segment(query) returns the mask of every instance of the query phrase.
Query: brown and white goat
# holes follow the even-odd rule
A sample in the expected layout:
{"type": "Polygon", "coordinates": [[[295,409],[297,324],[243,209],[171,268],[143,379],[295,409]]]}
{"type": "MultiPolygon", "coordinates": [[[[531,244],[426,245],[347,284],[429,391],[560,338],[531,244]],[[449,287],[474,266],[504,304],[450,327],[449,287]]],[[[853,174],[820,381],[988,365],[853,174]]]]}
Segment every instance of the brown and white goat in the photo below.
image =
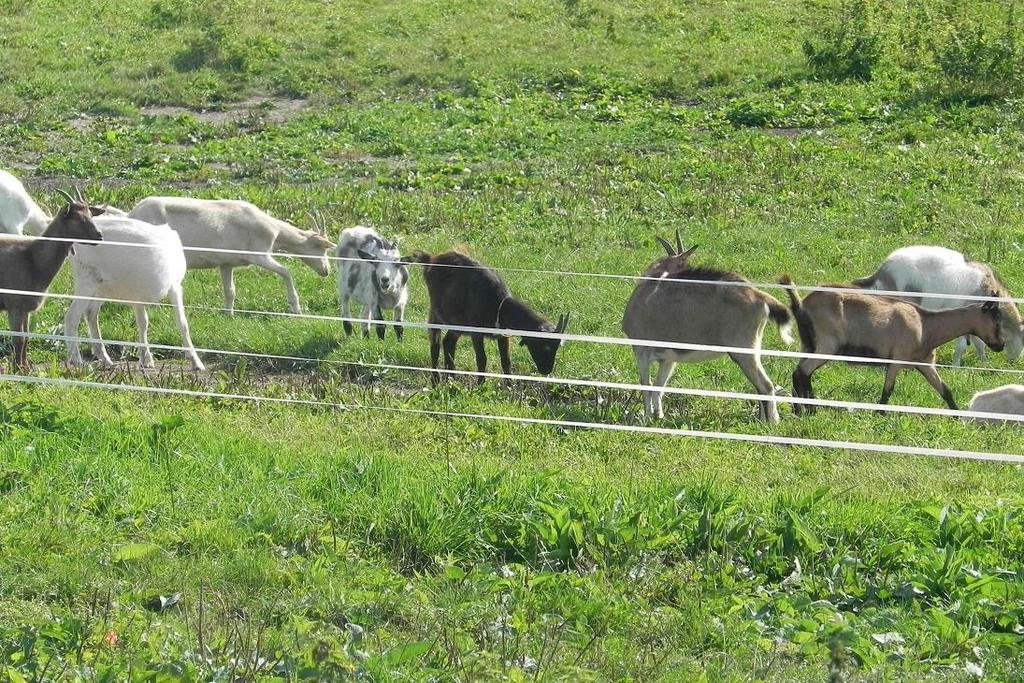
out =
{"type": "MultiPolygon", "coordinates": [[[[857,356],[888,360],[885,380],[879,403],[886,404],[892,393],[897,375],[903,369],[917,369],[953,410],[958,408],[949,388],[940,378],[934,366],[937,347],[959,337],[970,334],[979,337],[994,351],[1001,351],[1003,347],[1000,305],[994,302],[940,311],[930,311],[910,302],[878,295],[824,291],[816,291],[801,300],[790,277],[786,275],[779,282],[787,286],[792,310],[805,352],[827,355],[857,356]]],[[[811,378],[814,372],[829,360],[819,358],[803,358],[793,373],[793,388],[795,397],[814,398],[811,378]]],[[[795,413],[801,412],[801,404],[794,404],[795,413]]],[[[813,412],[813,406],[807,405],[808,412],[813,412]]]]}
{"type": "MultiPolygon", "coordinates": [[[[91,218],[104,210],[73,199],[62,192],[69,202],[66,208],[59,210],[42,234],[42,238],[13,236],[0,237],[0,289],[36,292],[39,294],[19,294],[0,292],[0,310],[6,310],[12,332],[28,333],[31,313],[39,309],[44,301],[46,292],[71,250],[74,240],[93,243],[103,239],[91,218]]],[[[27,337],[20,336],[13,338],[13,362],[22,369],[27,366],[27,337]]]]}
{"type": "MultiPolygon", "coordinates": [[[[784,305],[771,296],[751,286],[694,282],[701,281],[744,283],[749,282],[738,274],[709,267],[689,265],[689,258],[696,246],[684,251],[678,233],[675,247],[659,237],[668,254],[654,261],[644,272],[645,279],[638,282],[627,304],[622,324],[623,331],[630,339],[747,348],[751,353],[733,352],[727,354],[739,366],[758,392],[769,398],[759,403],[759,416],[772,423],[780,420],[774,399],[775,386],[764,371],[759,354],[763,333],[769,318],[777,324],[784,343],[792,343],[790,313],[784,305]]],[[[689,350],[638,345],[633,347],[639,371],[640,385],[650,385],[650,367],[656,360],[660,364],[654,387],[664,387],[678,362],[697,362],[722,356],[724,352],[708,350],[689,350]]],[[[645,414],[663,417],[663,390],[644,391],[645,414]]]]}
{"type": "MultiPolygon", "coordinates": [[[[486,369],[485,337],[496,338],[503,374],[511,374],[511,365],[508,336],[501,331],[535,331],[562,334],[567,327],[569,314],[562,314],[557,325],[553,325],[511,294],[507,286],[495,271],[466,255],[452,251],[433,255],[417,250],[408,261],[423,264],[423,273],[430,301],[428,324],[442,326],[464,326],[496,329],[493,334],[470,333],[476,357],[477,372],[483,373],[486,369]]],[[[521,344],[527,347],[539,372],[545,376],[552,372],[561,339],[522,336],[521,344]]],[[[453,371],[456,344],[463,331],[446,330],[442,342],[441,329],[431,328],[429,332],[430,341],[431,367],[436,370],[441,347],[443,342],[445,368],[453,371]]],[[[440,380],[440,373],[433,373],[433,384],[440,380]]],[[[481,374],[477,382],[482,384],[485,378],[481,374]]]]}

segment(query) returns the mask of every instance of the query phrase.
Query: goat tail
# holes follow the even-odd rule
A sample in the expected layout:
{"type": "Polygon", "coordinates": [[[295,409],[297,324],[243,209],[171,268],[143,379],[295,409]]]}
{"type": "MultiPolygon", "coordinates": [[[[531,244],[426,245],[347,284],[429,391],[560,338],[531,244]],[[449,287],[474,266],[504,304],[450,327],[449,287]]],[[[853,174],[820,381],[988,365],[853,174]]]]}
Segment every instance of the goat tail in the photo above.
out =
{"type": "Polygon", "coordinates": [[[402,261],[406,263],[413,263],[428,264],[432,262],[432,256],[430,253],[420,250],[415,250],[410,255],[403,257],[402,261]]]}
{"type": "Polygon", "coordinates": [[[878,272],[876,272],[871,275],[864,277],[852,280],[851,284],[856,287],[868,289],[873,288],[878,279],[878,272]]]}
{"type": "Polygon", "coordinates": [[[785,287],[790,301],[790,309],[796,322],[803,350],[807,352],[813,352],[815,345],[815,336],[812,322],[803,307],[801,299],[792,279],[787,273],[780,278],[779,283],[785,287]]]}
{"type": "Polygon", "coordinates": [[[785,288],[790,300],[790,308],[795,315],[801,308],[802,301],[795,287],[793,280],[789,274],[785,274],[780,277],[779,284],[785,288]]]}
{"type": "Polygon", "coordinates": [[[792,332],[793,318],[788,308],[773,297],[765,295],[764,302],[768,308],[769,318],[778,325],[780,336],[783,342],[787,345],[791,345],[794,340],[792,332]]]}

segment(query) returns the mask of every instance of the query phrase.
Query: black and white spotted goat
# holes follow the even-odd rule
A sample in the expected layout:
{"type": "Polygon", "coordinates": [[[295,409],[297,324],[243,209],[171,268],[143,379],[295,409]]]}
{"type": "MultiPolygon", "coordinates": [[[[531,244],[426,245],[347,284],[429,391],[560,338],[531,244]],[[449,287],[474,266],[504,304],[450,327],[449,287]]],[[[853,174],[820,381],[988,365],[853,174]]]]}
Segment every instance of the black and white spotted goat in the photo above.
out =
{"type": "MultiPolygon", "coordinates": [[[[402,262],[398,244],[384,238],[371,228],[363,226],[356,226],[342,231],[335,252],[336,256],[346,259],[338,263],[338,291],[341,317],[350,318],[350,298],[362,305],[363,336],[369,336],[371,320],[383,320],[383,309],[392,309],[395,322],[401,323],[408,298],[409,268],[402,262]]],[[[385,334],[385,324],[376,324],[378,338],[384,339],[385,334]]],[[[349,320],[344,320],[344,328],[347,334],[353,334],[353,326],[349,320]]],[[[395,336],[401,341],[403,329],[401,325],[395,325],[395,336]]]]}

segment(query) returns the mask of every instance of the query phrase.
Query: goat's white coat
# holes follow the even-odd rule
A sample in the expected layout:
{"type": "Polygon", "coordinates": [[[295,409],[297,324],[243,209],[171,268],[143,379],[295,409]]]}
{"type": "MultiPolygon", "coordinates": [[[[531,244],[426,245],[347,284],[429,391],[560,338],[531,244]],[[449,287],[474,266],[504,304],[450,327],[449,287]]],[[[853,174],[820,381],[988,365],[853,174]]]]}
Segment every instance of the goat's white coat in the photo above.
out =
{"type": "MultiPolygon", "coordinates": [[[[204,367],[193,347],[183,306],[182,281],[186,271],[185,256],[177,233],[165,225],[152,225],[126,217],[100,216],[94,221],[106,240],[94,245],[77,244],[70,258],[74,275],[74,293],[78,296],[158,303],[166,298],[173,305],[184,348],[194,368],[201,371],[204,367]],[[106,243],[122,242],[143,245],[138,247],[106,243]]],[[[113,364],[102,343],[97,314],[104,302],[79,299],[74,299],[65,317],[64,326],[70,362],[76,366],[83,363],[78,343],[71,340],[77,333],[83,313],[87,319],[94,354],[106,367],[113,364]]],[[[135,312],[140,345],[139,360],[141,367],[153,367],[153,358],[148,345],[148,317],[144,304],[130,304],[135,312]]]]}
{"type": "Polygon", "coordinates": [[[226,307],[233,314],[236,295],[233,274],[234,267],[253,265],[278,274],[287,288],[290,310],[294,313],[301,313],[298,297],[290,272],[270,254],[276,250],[292,253],[323,277],[329,274],[329,261],[325,253],[335,245],[316,232],[303,230],[272,216],[250,203],[236,200],[215,200],[178,197],[149,197],[139,202],[129,213],[130,217],[156,224],[167,224],[178,233],[186,250],[186,261],[188,269],[220,268],[226,307]],[[193,248],[224,249],[258,253],[228,253],[213,251],[201,251],[193,248]]]}
{"type": "Polygon", "coordinates": [[[45,230],[51,220],[27,192],[20,180],[8,172],[0,169],[0,233],[39,235],[45,230]]]}
{"type": "MultiPolygon", "coordinates": [[[[1017,415],[1024,415],[1024,385],[1012,384],[986,391],[978,392],[972,398],[968,407],[970,411],[1017,415]]],[[[986,418],[974,418],[983,421],[1006,422],[997,417],[986,418]]]]}
{"type": "MultiPolygon", "coordinates": [[[[910,294],[907,299],[927,310],[940,311],[966,306],[974,302],[959,299],[945,299],[933,297],[913,297],[913,293],[924,293],[985,296],[991,294],[991,280],[996,276],[988,265],[967,260],[962,253],[944,247],[917,245],[896,249],[886,258],[873,275],[866,279],[868,289],[900,291],[910,294]]],[[[1020,325],[1020,318],[1013,303],[1004,307],[1004,338],[1006,355],[1011,362],[1018,357],[1024,347],[1024,333],[1020,325]]],[[[980,358],[986,358],[985,343],[978,338],[965,336],[957,339],[952,363],[958,367],[970,340],[980,358]]]]}
{"type": "MultiPolygon", "coordinates": [[[[356,226],[342,231],[335,252],[337,256],[346,259],[368,259],[339,261],[337,272],[338,292],[341,317],[350,318],[350,298],[362,305],[362,327],[364,336],[369,334],[371,320],[379,310],[390,309],[394,311],[394,320],[401,323],[408,298],[408,269],[400,260],[401,256],[397,245],[384,239],[374,229],[364,226],[356,226]]],[[[396,326],[396,335],[400,340],[402,327],[396,326]]],[[[350,329],[350,323],[345,322],[346,331],[350,329]]]]}

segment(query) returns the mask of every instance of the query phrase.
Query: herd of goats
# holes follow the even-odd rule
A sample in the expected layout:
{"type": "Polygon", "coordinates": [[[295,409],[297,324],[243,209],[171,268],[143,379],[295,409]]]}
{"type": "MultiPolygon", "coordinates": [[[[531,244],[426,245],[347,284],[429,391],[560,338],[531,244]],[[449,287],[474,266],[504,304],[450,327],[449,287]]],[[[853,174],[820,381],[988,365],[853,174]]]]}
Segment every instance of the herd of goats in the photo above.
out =
{"type": "MultiPolygon", "coordinates": [[[[58,190],[66,201],[52,218],[47,215],[12,174],[0,170],[0,310],[6,310],[13,333],[13,364],[25,369],[30,315],[42,306],[48,289],[66,259],[72,262],[75,294],[63,321],[71,365],[83,364],[76,335],[84,314],[95,358],[111,366],[98,326],[98,313],[105,299],[132,302],[137,322],[142,367],[154,365],[148,345],[146,304],[168,300],[173,306],[185,350],[195,370],[204,367],[191,342],[181,284],[187,269],[220,268],[227,311],[235,311],[234,268],[252,264],[278,274],[286,286],[291,312],[300,313],[299,298],[288,269],[274,258],[275,252],[291,253],[322,276],[328,276],[331,251],[338,260],[338,295],[346,334],[353,334],[350,301],[362,305],[361,332],[368,337],[372,325],[382,339],[389,324],[401,340],[403,313],[408,300],[409,265],[420,264],[429,297],[429,333],[432,380],[437,383],[439,356],[443,348],[445,370],[453,370],[456,344],[463,332],[471,336],[479,374],[486,371],[485,337],[496,339],[503,374],[511,371],[509,334],[520,335],[539,372],[550,375],[568,323],[566,313],[554,325],[514,296],[494,270],[459,252],[401,254],[397,244],[365,226],[344,229],[335,245],[327,236],[322,222],[313,217],[314,230],[302,230],[244,201],[165,197],[146,197],[127,213],[110,206],[99,207],[58,190]],[[384,323],[384,310],[391,310],[395,323],[384,323]]],[[[969,342],[984,356],[986,346],[1015,360],[1024,345],[1024,327],[1016,304],[991,267],[942,247],[912,246],[894,251],[872,276],[800,297],[788,275],[781,279],[790,299],[788,307],[736,273],[690,263],[695,247],[684,249],[677,233],[675,245],[656,237],[667,253],[647,266],[626,305],[622,328],[632,341],[639,373],[646,415],[663,417],[663,390],[678,362],[695,362],[727,355],[739,366],[760,395],[759,416],[777,423],[776,387],[760,363],[761,340],[769,319],[778,326],[783,341],[791,344],[794,321],[805,353],[792,376],[793,396],[813,400],[812,374],[835,355],[880,360],[887,373],[879,403],[887,404],[901,369],[919,370],[952,410],[958,405],[935,369],[935,348],[957,339],[954,364],[959,365],[969,342]],[[965,306],[964,299],[921,297],[921,293],[997,298],[965,306]],[[904,297],[870,294],[870,290],[899,291],[904,297]],[[659,367],[652,383],[650,370],[656,361],[659,367]]],[[[1024,386],[1010,385],[975,395],[969,409],[987,413],[1024,414],[1024,386]]],[[[796,402],[794,413],[813,410],[813,404],[796,402]]]]}

